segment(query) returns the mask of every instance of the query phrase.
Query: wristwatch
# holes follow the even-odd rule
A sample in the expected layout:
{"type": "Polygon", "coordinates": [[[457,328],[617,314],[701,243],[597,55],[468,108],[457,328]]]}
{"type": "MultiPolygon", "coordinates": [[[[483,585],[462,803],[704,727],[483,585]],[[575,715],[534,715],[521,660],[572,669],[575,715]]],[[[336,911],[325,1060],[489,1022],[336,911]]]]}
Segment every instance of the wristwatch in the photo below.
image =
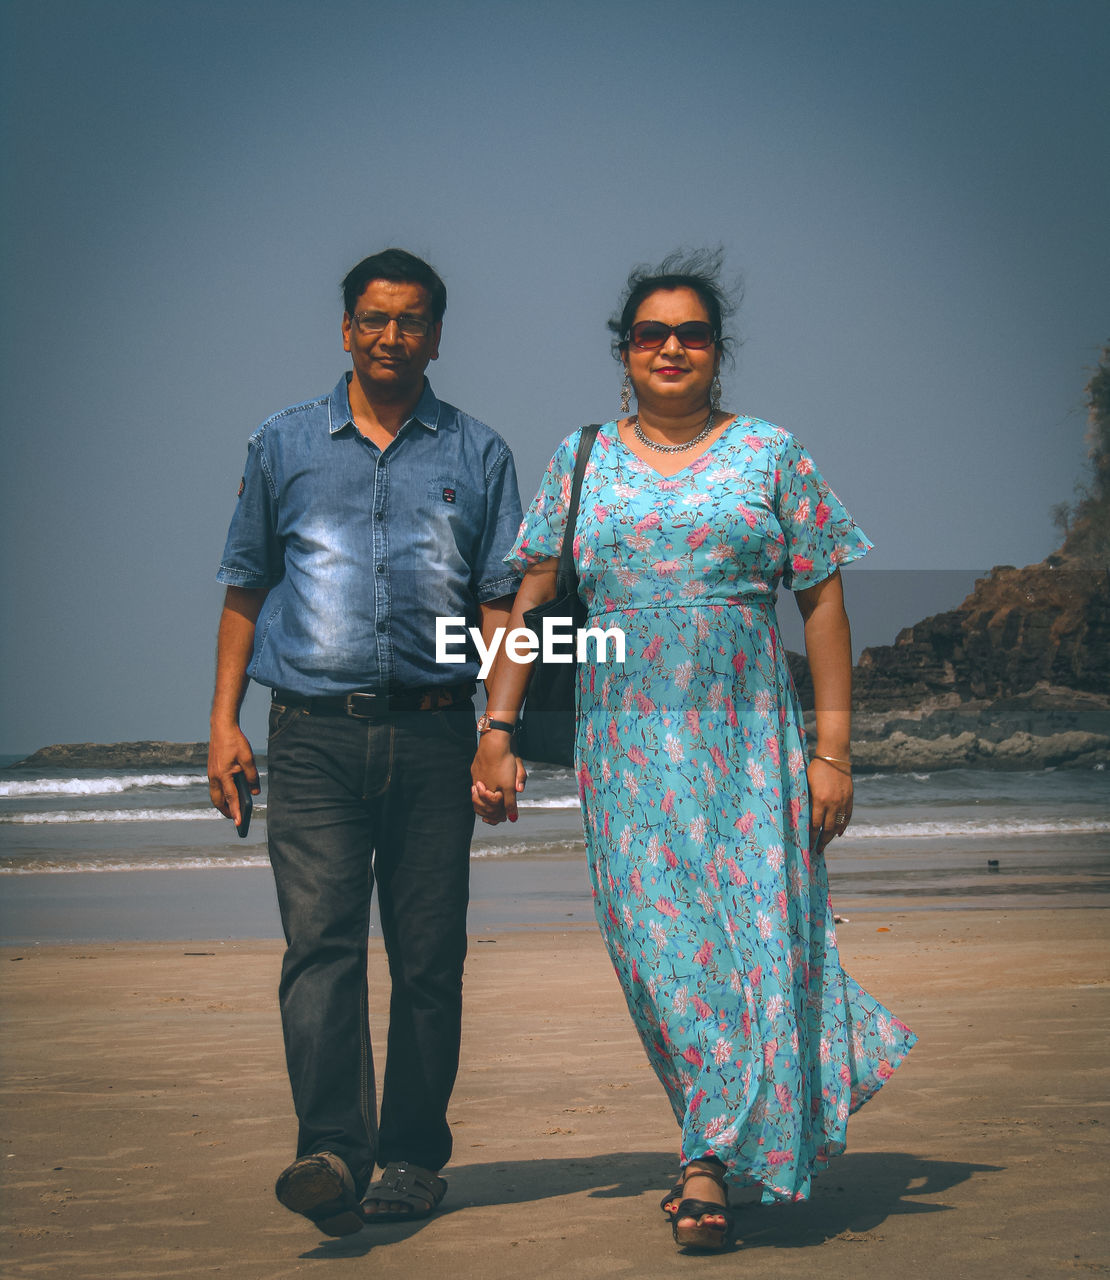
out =
{"type": "Polygon", "coordinates": [[[479,734],[484,734],[494,729],[505,731],[511,735],[515,733],[517,728],[516,723],[492,719],[488,712],[482,714],[477,721],[477,730],[479,734]]]}

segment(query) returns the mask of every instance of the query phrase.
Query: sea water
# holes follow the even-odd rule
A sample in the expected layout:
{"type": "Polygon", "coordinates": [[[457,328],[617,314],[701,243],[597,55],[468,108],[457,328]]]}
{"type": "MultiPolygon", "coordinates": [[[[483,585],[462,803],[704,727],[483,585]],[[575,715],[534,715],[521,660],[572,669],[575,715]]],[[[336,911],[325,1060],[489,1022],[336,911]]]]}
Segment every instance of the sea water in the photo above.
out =
{"type": "MultiPolygon", "coordinates": [[[[850,900],[856,910],[897,902],[902,905],[1065,906],[1095,902],[1110,889],[1110,770],[1086,768],[1014,772],[968,770],[857,776],[853,820],[846,836],[830,845],[827,855],[835,901],[850,900]]],[[[268,867],[265,844],[265,770],[248,837],[243,841],[210,804],[206,778],[199,770],[130,771],[98,769],[26,772],[0,768],[0,896],[9,902],[0,919],[0,940],[10,937],[23,900],[20,878],[33,877],[38,901],[45,895],[75,911],[82,897],[109,893],[105,874],[127,872],[126,882],[168,902],[171,883],[183,894],[201,881],[178,873],[205,871],[260,871],[268,867]],[[135,881],[134,872],[174,878],[135,881]]],[[[589,916],[581,823],[574,777],[569,769],[540,766],[531,771],[517,824],[476,825],[473,847],[476,926],[589,916]]],[[[203,878],[211,896],[211,876],[203,878]]]]}

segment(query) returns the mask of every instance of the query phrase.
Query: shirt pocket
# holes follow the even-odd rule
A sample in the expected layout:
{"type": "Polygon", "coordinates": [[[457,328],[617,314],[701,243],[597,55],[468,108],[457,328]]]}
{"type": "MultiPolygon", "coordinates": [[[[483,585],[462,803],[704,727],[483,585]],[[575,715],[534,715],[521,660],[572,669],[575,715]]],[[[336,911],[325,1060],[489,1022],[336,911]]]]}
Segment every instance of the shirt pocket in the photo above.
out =
{"type": "Polygon", "coordinates": [[[480,505],[485,506],[481,496],[466,481],[450,475],[439,475],[427,481],[426,497],[434,514],[450,516],[465,513],[471,516],[480,505]]]}
{"type": "Polygon", "coordinates": [[[486,522],[486,494],[474,486],[473,481],[460,480],[457,476],[440,474],[426,482],[425,514],[434,537],[450,539],[468,561],[478,547],[486,522]]]}

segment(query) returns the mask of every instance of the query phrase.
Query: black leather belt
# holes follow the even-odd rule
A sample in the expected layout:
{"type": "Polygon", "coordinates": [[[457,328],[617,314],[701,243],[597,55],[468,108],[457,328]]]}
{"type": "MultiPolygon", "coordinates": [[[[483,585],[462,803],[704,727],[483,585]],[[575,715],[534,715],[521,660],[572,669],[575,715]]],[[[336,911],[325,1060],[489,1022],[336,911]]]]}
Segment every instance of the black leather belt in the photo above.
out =
{"type": "Polygon", "coordinates": [[[398,712],[437,710],[470,700],[476,692],[476,684],[468,684],[425,690],[402,691],[389,693],[371,692],[353,692],[346,695],[323,697],[308,697],[278,688],[272,689],[272,701],[284,706],[303,707],[315,715],[343,715],[367,719],[385,717],[398,712]]]}

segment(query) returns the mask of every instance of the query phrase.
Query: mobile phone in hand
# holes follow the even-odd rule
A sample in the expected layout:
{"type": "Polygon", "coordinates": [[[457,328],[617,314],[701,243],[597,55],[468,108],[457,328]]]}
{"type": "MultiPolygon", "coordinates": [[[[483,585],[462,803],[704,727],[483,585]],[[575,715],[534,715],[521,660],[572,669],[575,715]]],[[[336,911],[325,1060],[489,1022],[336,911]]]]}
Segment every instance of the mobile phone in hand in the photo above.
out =
{"type": "Polygon", "coordinates": [[[236,825],[237,834],[241,838],[245,838],[248,834],[253,807],[253,799],[249,785],[243,772],[238,772],[233,775],[238,796],[240,811],[240,821],[236,825]]]}

